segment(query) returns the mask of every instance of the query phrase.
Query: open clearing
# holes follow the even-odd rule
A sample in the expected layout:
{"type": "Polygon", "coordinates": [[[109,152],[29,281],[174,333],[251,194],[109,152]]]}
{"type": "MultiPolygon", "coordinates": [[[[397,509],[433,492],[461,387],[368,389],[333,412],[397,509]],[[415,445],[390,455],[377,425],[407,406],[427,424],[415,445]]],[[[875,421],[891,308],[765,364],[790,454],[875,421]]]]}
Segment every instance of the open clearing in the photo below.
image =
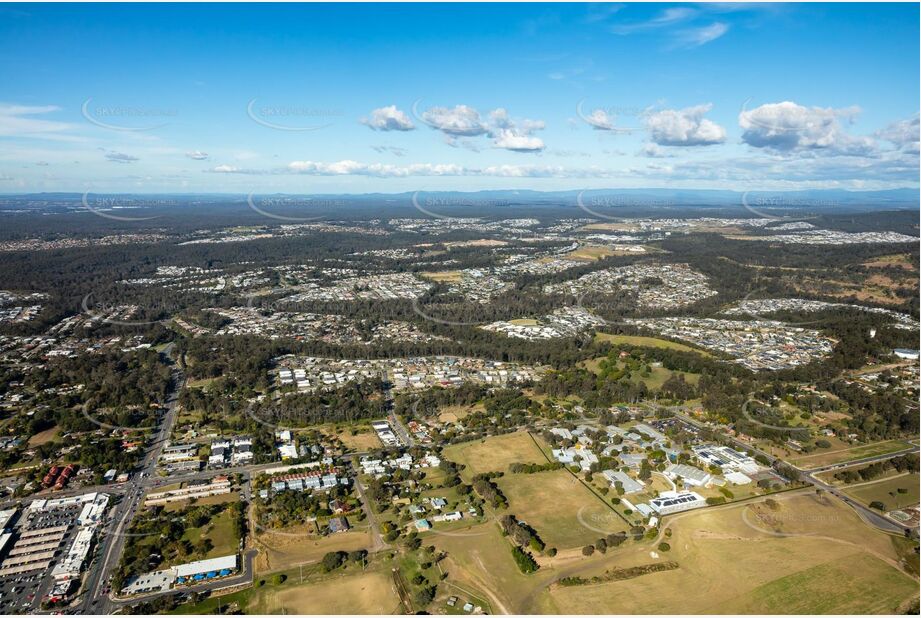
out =
{"type": "Polygon", "coordinates": [[[711,356],[708,352],[679,343],[653,337],[621,335],[613,335],[605,333],[596,333],[596,341],[608,342],[615,345],[620,344],[626,344],[634,346],[664,348],[696,353],[705,356],[711,356]]]}
{"type": "Polygon", "coordinates": [[[440,271],[438,272],[425,272],[419,273],[420,276],[429,280],[441,283],[454,283],[458,282],[462,279],[462,275],[460,271],[440,271]]]}
{"type": "Polygon", "coordinates": [[[566,469],[532,474],[507,474],[496,481],[509,502],[508,512],[532,526],[548,546],[564,549],[580,547],[593,542],[605,534],[628,529],[626,522],[616,520],[616,515],[566,469]]]}
{"type": "Polygon", "coordinates": [[[481,411],[485,409],[482,404],[476,404],[472,405],[456,405],[442,406],[439,410],[438,421],[446,423],[452,423],[462,419],[474,411],[481,411]]]}
{"type": "Polygon", "coordinates": [[[353,436],[351,430],[347,429],[336,434],[337,437],[350,452],[364,452],[376,449],[381,448],[382,444],[375,431],[369,428],[362,428],[353,436]]]}
{"type": "Polygon", "coordinates": [[[35,434],[28,439],[28,447],[36,447],[50,442],[56,438],[59,432],[59,427],[55,426],[35,434]]]}
{"type": "MultiPolygon", "coordinates": [[[[667,380],[674,375],[683,375],[685,379],[689,384],[696,385],[700,378],[700,374],[691,373],[680,371],[673,371],[660,366],[652,366],[647,376],[643,372],[635,371],[631,373],[631,382],[636,383],[643,382],[648,389],[660,389],[667,380]]],[[[597,374],[601,374],[601,362],[608,357],[599,357],[580,362],[579,365],[592,372],[597,374]]],[[[618,362],[617,364],[618,368],[623,368],[624,363],[618,362]]]]}
{"type": "Polygon", "coordinates": [[[595,261],[615,254],[614,250],[606,246],[585,246],[577,249],[564,256],[569,259],[587,261],[595,261]]]}
{"type": "MultiPolygon", "coordinates": [[[[234,532],[233,510],[229,506],[212,518],[211,522],[202,528],[190,528],[185,531],[182,538],[195,544],[200,538],[206,538],[211,541],[212,547],[202,559],[207,559],[224,556],[235,553],[239,546],[239,539],[234,532]]],[[[228,496],[218,496],[224,498],[228,496]]]]}
{"type": "Polygon", "coordinates": [[[185,500],[177,502],[168,503],[163,506],[164,511],[168,512],[173,511],[180,511],[192,505],[199,506],[221,504],[239,501],[239,493],[234,490],[229,493],[203,497],[192,500],[185,500]]]}
{"type": "Polygon", "coordinates": [[[894,510],[917,505],[919,501],[919,490],[918,475],[906,474],[876,481],[845,489],[845,493],[867,505],[874,501],[882,502],[887,510],[894,510]],[[898,489],[903,489],[906,493],[899,493],[898,489]]]}
{"type": "Polygon", "coordinates": [[[265,614],[392,614],[400,607],[400,602],[388,573],[375,572],[350,575],[336,575],[324,581],[273,588],[267,588],[253,596],[252,601],[247,609],[248,613],[265,614]]]}
{"type": "Polygon", "coordinates": [[[897,452],[913,446],[907,442],[896,440],[891,440],[852,447],[829,450],[794,456],[789,459],[790,463],[798,467],[808,469],[881,455],[897,452]]]}
{"type": "Polygon", "coordinates": [[[450,446],[444,449],[444,455],[446,459],[467,465],[462,474],[468,482],[475,474],[494,471],[508,472],[510,463],[544,463],[546,460],[527,432],[517,432],[509,434],[450,446]]]}
{"type": "MultiPolygon", "coordinates": [[[[640,576],[629,580],[585,586],[553,586],[540,594],[531,610],[548,613],[648,613],[667,614],[728,613],[896,613],[918,594],[917,580],[895,567],[899,564],[898,544],[908,542],[868,528],[853,512],[837,500],[806,493],[778,497],[776,510],[762,502],[689,512],[666,518],[674,533],[669,540],[672,550],[661,554],[659,560],[675,560],[679,569],[640,576]]],[[[651,560],[648,549],[629,542],[600,561],[591,572],[583,569],[583,576],[599,573],[612,566],[624,567],[651,560]]]]}
{"type": "Polygon", "coordinates": [[[531,318],[519,318],[508,321],[509,323],[517,326],[536,326],[539,324],[538,320],[531,318]]]}
{"type": "Polygon", "coordinates": [[[261,573],[289,569],[304,564],[318,562],[329,551],[348,551],[371,548],[371,540],[368,532],[355,530],[324,536],[312,534],[304,526],[277,532],[262,532],[255,538],[261,551],[257,557],[255,571],[261,573]]]}

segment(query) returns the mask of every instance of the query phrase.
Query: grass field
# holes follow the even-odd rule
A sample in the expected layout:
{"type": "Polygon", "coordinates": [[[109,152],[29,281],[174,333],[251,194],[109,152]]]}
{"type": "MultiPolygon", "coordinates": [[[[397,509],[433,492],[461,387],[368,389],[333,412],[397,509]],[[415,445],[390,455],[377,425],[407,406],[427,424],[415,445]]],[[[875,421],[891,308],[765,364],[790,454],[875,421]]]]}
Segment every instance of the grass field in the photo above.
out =
{"type": "Polygon", "coordinates": [[[911,444],[897,440],[890,440],[857,446],[838,448],[794,456],[789,459],[790,463],[801,468],[813,468],[856,460],[895,452],[909,448],[911,444]]]}
{"type": "Polygon", "coordinates": [[[363,427],[354,435],[347,429],[336,434],[345,447],[354,452],[364,452],[370,450],[381,448],[382,444],[376,433],[369,427],[363,427]]]}
{"type": "Polygon", "coordinates": [[[352,530],[327,536],[320,536],[310,531],[305,527],[287,529],[282,532],[263,532],[257,535],[256,540],[261,551],[257,557],[255,570],[260,573],[271,572],[293,568],[300,565],[318,562],[328,551],[349,551],[368,548],[372,545],[368,530],[352,530]]]}
{"type": "Polygon", "coordinates": [[[760,586],[746,593],[745,597],[733,599],[724,610],[740,613],[839,614],[862,614],[889,613],[894,610],[892,599],[904,594],[906,581],[876,557],[865,554],[853,554],[782,577],[760,586]]]}
{"type": "Polygon", "coordinates": [[[884,479],[846,489],[845,493],[867,505],[874,501],[882,502],[889,511],[917,505],[921,499],[917,475],[907,474],[884,479]],[[898,489],[903,489],[907,493],[899,493],[898,489]]]}
{"type": "Polygon", "coordinates": [[[285,580],[280,584],[269,578],[258,580],[259,584],[233,593],[208,598],[196,604],[181,605],[167,614],[227,614],[234,613],[257,614],[394,614],[401,604],[392,583],[388,561],[383,561],[362,570],[360,566],[352,565],[327,574],[317,566],[289,570],[284,573],[285,580]]]}
{"type": "Polygon", "coordinates": [[[209,539],[213,545],[212,549],[202,558],[207,559],[229,555],[237,552],[239,544],[239,538],[235,535],[233,525],[233,514],[231,508],[226,508],[213,518],[210,523],[203,528],[190,528],[185,531],[182,538],[194,543],[203,537],[209,539]]]}
{"type": "Polygon", "coordinates": [[[465,417],[469,414],[475,411],[480,411],[485,408],[482,404],[469,405],[471,406],[459,405],[444,406],[440,408],[439,413],[438,420],[442,422],[455,422],[465,417]]]}
{"type": "MultiPolygon", "coordinates": [[[[195,499],[194,506],[221,504],[238,501],[239,499],[239,493],[234,490],[229,493],[203,497],[195,499]]],[[[163,505],[164,511],[169,512],[182,510],[193,504],[190,500],[184,500],[180,502],[174,502],[163,505]]]]}
{"type": "Polygon", "coordinates": [[[509,320],[509,323],[514,325],[521,326],[536,326],[539,324],[538,320],[531,318],[521,318],[517,319],[509,320]]]}
{"type": "Polygon", "coordinates": [[[59,427],[56,426],[37,433],[29,438],[28,443],[28,447],[34,447],[42,445],[52,441],[57,437],[60,431],[59,427]]]}
{"type": "Polygon", "coordinates": [[[359,573],[350,575],[335,576],[319,582],[269,588],[264,588],[262,593],[254,595],[247,609],[248,613],[265,614],[392,614],[399,608],[400,602],[395,590],[389,573],[383,572],[359,573]]]}
{"type": "Polygon", "coordinates": [[[436,282],[455,283],[460,281],[462,277],[462,273],[459,271],[440,271],[438,272],[423,272],[418,274],[422,277],[436,282]]]}
{"type": "MultiPolygon", "coordinates": [[[[738,613],[896,613],[918,594],[917,580],[896,568],[899,558],[894,539],[865,525],[851,510],[836,500],[805,493],[778,498],[776,511],[765,506],[734,505],[727,508],[698,510],[668,518],[672,530],[671,551],[657,558],[677,561],[680,568],[623,581],[576,587],[554,586],[538,595],[533,607],[518,609],[549,613],[653,613],[657,614],[738,613]],[[773,531],[804,536],[778,536],[773,531]]],[[[605,562],[621,567],[658,560],[632,544],[613,554],[609,551],[605,562]]],[[[600,565],[591,570],[581,566],[567,570],[567,574],[583,569],[583,576],[603,571],[600,565]]]]}
{"type": "Polygon", "coordinates": [[[517,432],[483,440],[453,445],[444,449],[444,455],[446,459],[467,465],[461,476],[469,481],[476,474],[493,471],[508,472],[510,463],[542,463],[546,461],[543,455],[530,436],[525,432],[517,432]]]}
{"type": "Polygon", "coordinates": [[[509,501],[508,511],[534,528],[549,548],[565,549],[584,546],[603,536],[601,529],[607,533],[627,529],[626,523],[613,519],[617,516],[566,469],[532,474],[507,474],[496,482],[509,501]]]}
{"type": "MultiPolygon", "coordinates": [[[[699,382],[700,375],[681,371],[673,371],[660,366],[652,366],[649,375],[643,375],[638,372],[634,372],[631,377],[631,381],[635,383],[643,382],[650,389],[659,389],[672,375],[679,374],[684,375],[685,379],[689,384],[695,385],[699,382]]],[[[582,367],[597,374],[601,372],[600,364],[607,357],[600,357],[579,363],[582,367]]],[[[624,364],[621,362],[617,362],[618,367],[623,368],[624,364]]]]}
{"type": "Polygon", "coordinates": [[[571,252],[564,257],[575,260],[594,261],[616,254],[610,247],[603,246],[583,246],[571,252]]]}
{"type": "Polygon", "coordinates": [[[711,356],[708,352],[679,343],[653,337],[621,335],[613,335],[605,333],[596,333],[596,341],[602,341],[614,344],[624,344],[647,347],[664,348],[696,353],[705,356],[711,356]]]}
{"type": "Polygon", "coordinates": [[[491,521],[473,529],[471,535],[454,537],[434,536],[429,540],[440,550],[447,552],[448,556],[443,562],[442,569],[450,574],[447,581],[472,591],[478,596],[486,598],[489,602],[493,613],[515,613],[540,586],[540,580],[534,576],[524,575],[517,569],[511,554],[511,547],[507,540],[501,536],[498,526],[491,521]]]}

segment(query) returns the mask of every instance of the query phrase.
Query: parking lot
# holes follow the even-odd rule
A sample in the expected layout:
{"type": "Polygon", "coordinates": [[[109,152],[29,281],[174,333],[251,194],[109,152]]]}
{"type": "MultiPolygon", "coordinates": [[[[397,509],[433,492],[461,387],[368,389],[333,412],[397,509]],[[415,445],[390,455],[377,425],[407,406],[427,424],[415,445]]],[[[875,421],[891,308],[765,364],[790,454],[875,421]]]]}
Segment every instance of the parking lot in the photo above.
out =
{"type": "MultiPolygon", "coordinates": [[[[0,563],[0,614],[19,614],[32,613],[40,610],[42,601],[50,595],[55,596],[76,592],[80,578],[72,577],[69,582],[66,576],[55,579],[52,572],[58,565],[65,564],[70,550],[82,529],[86,535],[86,522],[81,522],[81,516],[87,518],[91,501],[81,500],[82,496],[71,499],[34,502],[24,509],[15,525],[7,529],[13,535],[3,549],[3,559],[0,563]]],[[[97,494],[86,494],[92,498],[97,494]]]]}

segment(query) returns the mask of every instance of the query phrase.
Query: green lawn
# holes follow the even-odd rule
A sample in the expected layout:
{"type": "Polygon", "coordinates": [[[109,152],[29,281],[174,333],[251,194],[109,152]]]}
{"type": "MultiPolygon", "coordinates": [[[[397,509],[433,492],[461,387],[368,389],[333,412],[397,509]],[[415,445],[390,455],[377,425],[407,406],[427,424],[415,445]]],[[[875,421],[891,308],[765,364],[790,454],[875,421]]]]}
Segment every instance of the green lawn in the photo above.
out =
{"type": "Polygon", "coordinates": [[[644,347],[664,348],[696,353],[705,356],[711,356],[711,354],[703,350],[668,340],[653,337],[620,335],[615,335],[604,333],[598,333],[596,336],[596,341],[608,342],[614,345],[621,344],[644,347]]]}
{"type": "Polygon", "coordinates": [[[803,468],[813,468],[856,460],[900,451],[909,448],[912,444],[899,440],[889,440],[835,450],[820,450],[816,452],[791,457],[789,461],[794,465],[803,468]]]}
{"type": "Polygon", "coordinates": [[[898,606],[895,600],[908,598],[917,591],[917,583],[874,557],[863,553],[859,553],[822,564],[779,578],[746,593],[746,598],[737,604],[733,604],[733,610],[742,613],[785,614],[884,614],[897,613],[898,606]]]}
{"type": "Polygon", "coordinates": [[[919,504],[921,491],[919,487],[918,476],[913,474],[907,474],[873,482],[868,484],[864,484],[844,490],[847,494],[867,505],[874,501],[882,502],[888,510],[895,510],[919,504]],[[899,493],[899,489],[905,490],[905,493],[899,493]]]}
{"type": "Polygon", "coordinates": [[[186,530],[182,538],[189,541],[194,545],[203,537],[210,539],[213,545],[212,549],[200,559],[207,559],[229,555],[237,552],[239,545],[239,540],[234,532],[232,509],[226,508],[213,518],[210,523],[203,528],[191,528],[186,530]]]}

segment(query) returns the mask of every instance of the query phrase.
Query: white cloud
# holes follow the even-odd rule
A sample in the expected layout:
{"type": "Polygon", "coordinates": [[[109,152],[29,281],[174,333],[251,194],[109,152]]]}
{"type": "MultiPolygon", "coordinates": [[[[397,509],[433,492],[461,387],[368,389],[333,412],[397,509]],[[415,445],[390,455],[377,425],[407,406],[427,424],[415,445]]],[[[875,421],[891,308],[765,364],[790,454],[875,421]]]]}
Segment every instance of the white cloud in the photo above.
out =
{"type": "Polygon", "coordinates": [[[476,109],[465,105],[458,105],[453,108],[435,107],[425,111],[422,115],[422,119],[432,127],[449,135],[460,136],[476,136],[485,134],[489,131],[487,126],[476,109]]]}
{"type": "Polygon", "coordinates": [[[493,147],[519,152],[538,152],[545,148],[544,141],[532,134],[545,128],[545,122],[526,119],[517,120],[510,118],[504,107],[491,110],[484,119],[476,109],[465,105],[458,105],[453,108],[435,107],[423,112],[422,119],[428,125],[444,133],[449,138],[449,145],[456,146],[456,138],[486,135],[493,139],[493,147]]]}
{"type": "Polygon", "coordinates": [[[717,144],[724,142],[726,137],[726,132],[724,128],[703,117],[712,107],[711,103],[678,110],[664,110],[650,113],[643,118],[653,143],[664,146],[701,146],[717,144]]]}
{"type": "Polygon", "coordinates": [[[75,140],[77,137],[61,134],[74,128],[71,124],[37,118],[35,116],[56,112],[62,109],[53,105],[37,106],[30,106],[0,103],[0,137],[24,137],[63,140],[75,140]]]}
{"type": "Polygon", "coordinates": [[[646,143],[643,147],[636,155],[651,158],[670,158],[676,156],[655,143],[646,143]]]}
{"type": "Polygon", "coordinates": [[[404,166],[376,163],[363,163],[351,160],[343,160],[335,162],[293,161],[287,167],[287,172],[300,174],[322,176],[340,176],[347,175],[389,177],[424,176],[450,176],[463,175],[464,167],[453,164],[412,164],[404,166]]]}
{"type": "Polygon", "coordinates": [[[896,146],[897,149],[907,154],[912,154],[917,155],[921,150],[919,146],[919,115],[915,114],[913,117],[895,122],[891,124],[876,134],[879,138],[889,142],[896,146]]]}
{"type": "Polygon", "coordinates": [[[286,167],[269,170],[242,169],[228,165],[219,165],[209,170],[210,173],[279,175],[340,176],[366,176],[384,178],[472,176],[485,177],[529,178],[602,178],[619,176],[619,172],[595,167],[583,168],[567,168],[555,166],[501,165],[479,168],[450,163],[416,163],[404,165],[397,165],[378,163],[367,163],[351,160],[327,162],[305,160],[290,162],[286,167]]]}
{"type": "Polygon", "coordinates": [[[804,151],[824,151],[834,154],[869,154],[876,148],[872,138],[848,135],[841,124],[841,119],[851,123],[860,111],[858,107],[839,109],[802,106],[790,101],[766,104],[751,110],[743,110],[739,115],[739,125],[743,129],[742,140],[752,146],[781,152],[804,151]]]}
{"type": "Polygon", "coordinates": [[[709,25],[701,27],[688,29],[678,33],[674,43],[675,47],[691,48],[703,45],[719,38],[728,32],[729,28],[728,24],[721,22],[715,22],[709,25]]]}
{"type": "Polygon", "coordinates": [[[510,129],[500,129],[497,133],[494,143],[496,147],[519,152],[530,152],[539,151],[545,148],[545,144],[540,138],[526,134],[522,134],[510,129]]]}
{"type": "Polygon", "coordinates": [[[207,160],[209,157],[208,153],[203,152],[198,150],[193,150],[195,151],[190,151],[186,153],[186,157],[195,160],[207,160]]]}
{"type": "Polygon", "coordinates": [[[110,151],[105,154],[105,158],[110,161],[120,163],[131,163],[135,162],[139,160],[139,158],[128,154],[115,151],[110,151]]]}
{"type": "Polygon", "coordinates": [[[374,130],[383,131],[412,131],[415,127],[408,115],[393,105],[381,108],[375,109],[371,112],[370,118],[362,118],[360,122],[374,130]]]}
{"type": "Polygon", "coordinates": [[[697,15],[697,10],[687,7],[673,7],[664,10],[656,17],[647,21],[616,25],[611,30],[616,34],[622,35],[665,27],[674,24],[689,20],[697,15]]]}
{"type": "Polygon", "coordinates": [[[403,148],[395,146],[381,145],[371,145],[370,147],[376,152],[383,154],[384,153],[388,153],[398,157],[406,156],[407,150],[403,148]]]}
{"type": "Polygon", "coordinates": [[[214,167],[209,171],[216,173],[242,173],[244,172],[237,167],[225,164],[221,164],[214,167]]]}
{"type": "Polygon", "coordinates": [[[589,114],[583,114],[582,117],[590,126],[597,130],[604,130],[608,131],[615,130],[614,120],[613,116],[608,115],[605,110],[599,108],[594,110],[589,114]]]}

